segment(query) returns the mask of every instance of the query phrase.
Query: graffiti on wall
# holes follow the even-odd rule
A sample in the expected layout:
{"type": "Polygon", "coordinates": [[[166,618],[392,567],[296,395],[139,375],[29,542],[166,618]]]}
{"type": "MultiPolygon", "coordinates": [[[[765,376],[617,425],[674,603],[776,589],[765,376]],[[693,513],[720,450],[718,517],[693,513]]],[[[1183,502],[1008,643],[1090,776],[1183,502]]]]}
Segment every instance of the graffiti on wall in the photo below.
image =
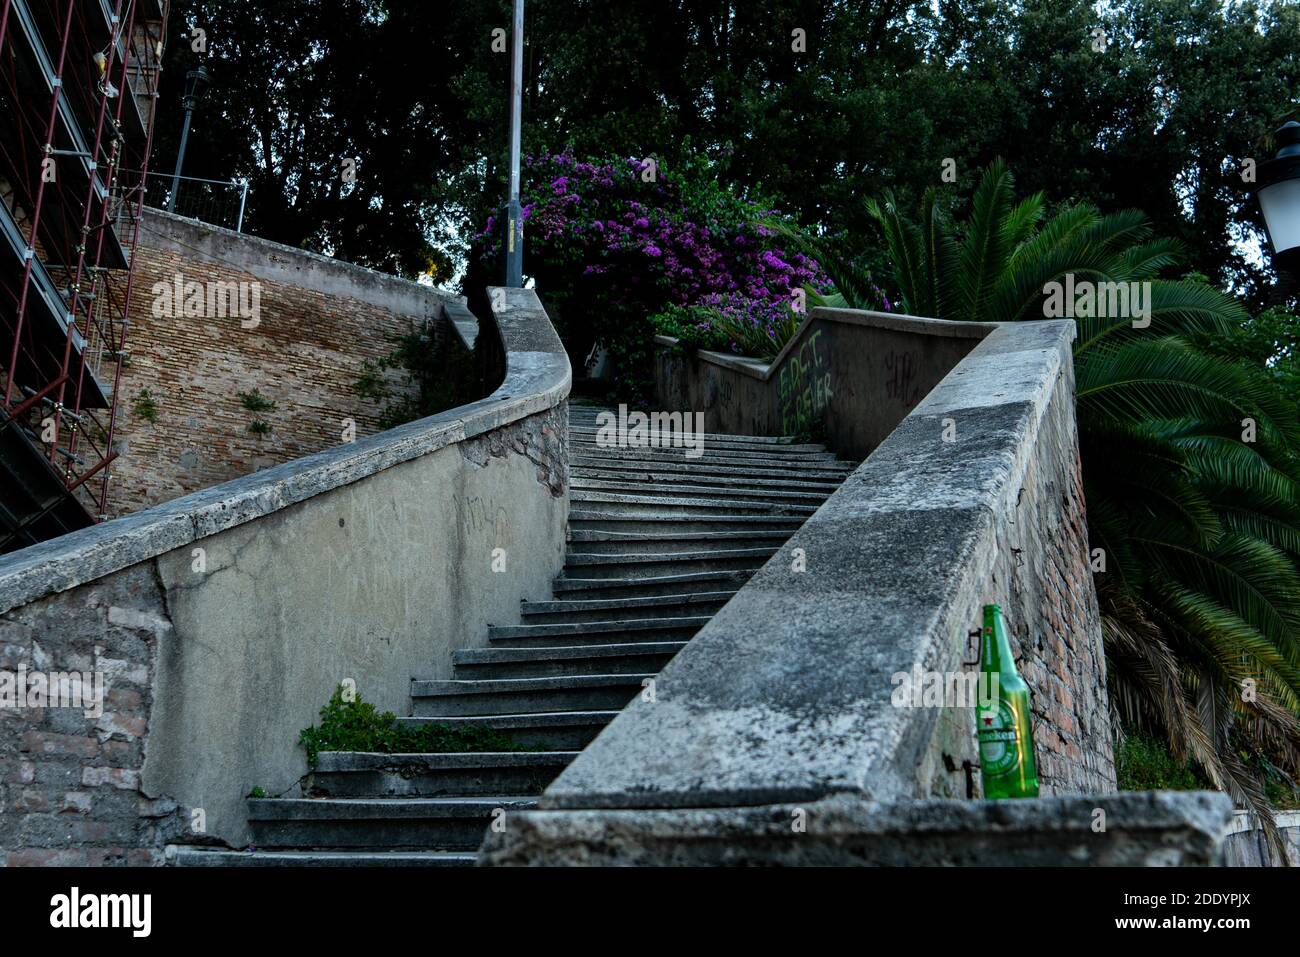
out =
{"type": "Polygon", "coordinates": [[[825,351],[825,344],[818,342],[823,332],[819,330],[810,334],[799,349],[789,355],[778,376],[778,409],[784,434],[793,435],[814,431],[832,395],[830,370],[825,351]]]}
{"type": "Polygon", "coordinates": [[[886,388],[887,394],[909,409],[919,402],[921,397],[921,389],[915,378],[916,356],[913,352],[900,353],[892,349],[885,357],[884,363],[887,374],[886,388]]]}

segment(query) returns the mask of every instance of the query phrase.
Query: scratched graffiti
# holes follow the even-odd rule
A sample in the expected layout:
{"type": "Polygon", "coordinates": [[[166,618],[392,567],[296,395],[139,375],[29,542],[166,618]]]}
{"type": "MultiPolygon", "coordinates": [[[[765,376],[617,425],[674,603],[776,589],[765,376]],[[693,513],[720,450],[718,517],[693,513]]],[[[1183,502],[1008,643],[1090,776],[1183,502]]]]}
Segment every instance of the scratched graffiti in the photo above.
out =
{"type": "Polygon", "coordinates": [[[900,353],[896,351],[892,351],[886,355],[884,363],[887,374],[886,385],[887,395],[910,408],[920,401],[921,395],[920,387],[915,381],[916,355],[911,352],[900,353]]]}
{"type": "Polygon", "coordinates": [[[819,341],[823,331],[819,330],[809,335],[800,348],[788,356],[778,376],[778,410],[784,433],[793,435],[812,431],[825,410],[832,395],[830,370],[823,345],[819,341]]]}
{"type": "Polygon", "coordinates": [[[475,496],[453,496],[462,517],[472,532],[488,532],[499,541],[503,541],[510,535],[510,513],[504,506],[475,496]]]}

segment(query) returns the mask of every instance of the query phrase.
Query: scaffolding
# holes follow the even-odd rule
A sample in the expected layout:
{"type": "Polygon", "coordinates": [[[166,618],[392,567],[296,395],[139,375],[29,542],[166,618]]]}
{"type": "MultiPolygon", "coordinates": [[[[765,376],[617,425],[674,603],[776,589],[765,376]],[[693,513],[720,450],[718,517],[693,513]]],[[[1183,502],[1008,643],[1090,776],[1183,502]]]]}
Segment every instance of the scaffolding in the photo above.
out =
{"type": "Polygon", "coordinates": [[[0,0],[0,289],[0,546],[0,552],[12,551],[106,518],[118,419],[118,394],[127,353],[132,264],[142,215],[169,0],[0,0]]]}

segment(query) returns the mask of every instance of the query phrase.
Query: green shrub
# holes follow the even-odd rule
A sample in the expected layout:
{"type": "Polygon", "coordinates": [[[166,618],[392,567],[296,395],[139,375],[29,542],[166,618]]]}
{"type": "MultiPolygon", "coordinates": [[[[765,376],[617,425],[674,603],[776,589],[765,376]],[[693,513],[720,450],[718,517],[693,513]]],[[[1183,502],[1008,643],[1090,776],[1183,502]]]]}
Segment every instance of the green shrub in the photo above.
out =
{"type": "Polygon", "coordinates": [[[650,318],[655,333],[676,338],[679,350],[690,354],[698,350],[715,351],[730,351],[731,341],[728,336],[712,326],[711,321],[716,313],[704,307],[670,305],[650,318]]]}
{"type": "Polygon", "coordinates": [[[1134,730],[1126,730],[1122,741],[1118,743],[1115,754],[1119,790],[1125,791],[1176,790],[1199,790],[1213,787],[1190,761],[1179,761],[1175,759],[1164,742],[1148,734],[1134,730]]]}
{"type": "Polygon", "coordinates": [[[408,334],[387,337],[394,350],[377,360],[363,360],[361,374],[352,384],[352,392],[359,397],[383,405],[378,417],[380,429],[386,430],[454,407],[467,397],[457,397],[457,371],[470,364],[462,348],[460,356],[455,353],[449,337],[439,343],[426,332],[413,332],[408,334]],[[406,389],[403,393],[395,393],[387,376],[388,370],[399,370],[406,389]]]}
{"type": "Polygon", "coordinates": [[[513,743],[505,734],[491,730],[462,728],[432,723],[410,728],[398,726],[393,712],[378,712],[373,704],[363,702],[359,694],[346,701],[344,697],[345,689],[341,684],[320,712],[321,723],[302,730],[298,740],[307,752],[309,765],[315,767],[318,753],[322,751],[351,751],[381,753],[436,753],[490,751],[521,751],[532,750],[513,743]]]}

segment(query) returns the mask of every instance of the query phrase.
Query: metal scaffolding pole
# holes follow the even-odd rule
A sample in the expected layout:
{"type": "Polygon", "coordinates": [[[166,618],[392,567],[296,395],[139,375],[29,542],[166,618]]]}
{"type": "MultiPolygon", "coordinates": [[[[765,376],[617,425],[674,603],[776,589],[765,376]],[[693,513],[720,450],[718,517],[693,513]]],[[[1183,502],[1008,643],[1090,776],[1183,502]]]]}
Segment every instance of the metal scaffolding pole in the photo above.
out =
{"type": "Polygon", "coordinates": [[[130,310],[134,262],[153,135],[168,4],[142,0],[111,0],[112,4],[57,0],[58,10],[24,0],[3,0],[0,17],[0,93],[8,98],[12,141],[0,144],[0,178],[11,186],[0,212],[0,253],[11,257],[4,289],[14,310],[0,330],[11,335],[0,403],[0,434],[9,436],[1,467],[12,477],[42,458],[47,465],[25,475],[30,487],[8,490],[11,495],[27,495],[27,511],[0,530],[0,551],[55,533],[81,513],[80,524],[106,517],[115,429],[130,310]],[[98,377],[104,361],[114,361],[112,390],[107,392],[98,377]],[[45,482],[64,491],[52,498],[45,482]],[[107,409],[106,423],[95,411],[107,409]]]}

